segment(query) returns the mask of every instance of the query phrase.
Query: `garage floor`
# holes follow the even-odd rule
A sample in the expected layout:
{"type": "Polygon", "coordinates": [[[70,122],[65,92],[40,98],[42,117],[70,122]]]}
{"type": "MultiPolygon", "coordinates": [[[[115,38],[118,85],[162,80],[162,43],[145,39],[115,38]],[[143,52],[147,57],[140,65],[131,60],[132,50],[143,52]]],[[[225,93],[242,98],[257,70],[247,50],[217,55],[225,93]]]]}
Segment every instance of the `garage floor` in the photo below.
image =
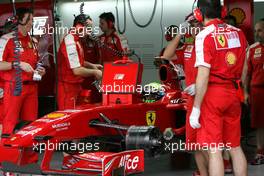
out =
{"type": "MultiPolygon", "coordinates": [[[[147,158],[145,162],[145,173],[140,175],[149,176],[192,176],[192,173],[195,169],[195,165],[194,160],[191,154],[185,153],[177,153],[172,156],[170,155],[164,155],[154,158],[147,158]]],[[[253,166],[249,165],[248,170],[249,176],[263,176],[264,170],[264,165],[257,166],[253,166]]],[[[245,147],[243,147],[249,161],[254,157],[254,147],[250,146],[244,144],[245,147]]],[[[60,163],[58,162],[60,157],[62,156],[58,155],[55,158],[55,162],[53,163],[55,167],[60,167],[60,163]]],[[[35,169],[33,165],[29,167],[24,169],[30,171],[31,171],[35,169]]],[[[19,174],[19,176],[31,176],[31,174],[19,174]]],[[[0,175],[4,175],[1,173],[0,171],[0,175]]],[[[33,175],[36,176],[38,175],[33,175]]]]}

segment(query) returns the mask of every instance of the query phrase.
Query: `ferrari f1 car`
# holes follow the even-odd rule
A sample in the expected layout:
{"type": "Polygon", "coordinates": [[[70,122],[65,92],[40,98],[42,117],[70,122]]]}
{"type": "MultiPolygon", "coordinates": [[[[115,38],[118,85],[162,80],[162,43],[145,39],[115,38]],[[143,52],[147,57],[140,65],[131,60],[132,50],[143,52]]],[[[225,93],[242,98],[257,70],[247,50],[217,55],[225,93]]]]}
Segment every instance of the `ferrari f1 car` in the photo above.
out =
{"type": "Polygon", "coordinates": [[[184,133],[184,122],[180,126],[180,121],[185,122],[185,117],[181,115],[185,108],[185,103],[180,86],[180,81],[183,76],[179,70],[172,64],[163,60],[156,62],[159,66],[159,73],[162,84],[162,86],[153,90],[148,90],[152,87],[142,88],[141,81],[143,66],[140,62],[135,62],[129,59],[125,59],[110,63],[106,63],[104,66],[103,78],[101,83],[98,87],[102,95],[102,102],[98,104],[85,104],[77,105],[75,109],[52,112],[26,126],[2,142],[0,149],[0,162],[4,171],[8,171],[8,165],[15,165],[17,169],[15,172],[23,172],[23,167],[30,164],[39,163],[41,174],[58,175],[100,175],[104,176],[119,175],[126,175],[144,172],[144,155],[156,155],[162,151],[162,145],[164,138],[163,131],[170,127],[175,135],[184,133]],[[63,167],[60,169],[52,167],[52,162],[53,156],[59,152],[64,153],[63,162],[63,167]],[[84,147],[80,148],[82,143],[84,147]]]}

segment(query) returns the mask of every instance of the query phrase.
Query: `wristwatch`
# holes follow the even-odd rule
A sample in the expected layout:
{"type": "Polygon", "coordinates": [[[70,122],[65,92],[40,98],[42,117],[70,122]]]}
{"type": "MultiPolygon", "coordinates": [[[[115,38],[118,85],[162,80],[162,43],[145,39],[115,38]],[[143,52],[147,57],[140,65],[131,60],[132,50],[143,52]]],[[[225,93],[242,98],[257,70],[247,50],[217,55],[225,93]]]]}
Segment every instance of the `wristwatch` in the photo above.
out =
{"type": "Polygon", "coordinates": [[[18,61],[13,61],[12,64],[12,69],[15,69],[19,67],[20,66],[20,62],[18,61]]]}

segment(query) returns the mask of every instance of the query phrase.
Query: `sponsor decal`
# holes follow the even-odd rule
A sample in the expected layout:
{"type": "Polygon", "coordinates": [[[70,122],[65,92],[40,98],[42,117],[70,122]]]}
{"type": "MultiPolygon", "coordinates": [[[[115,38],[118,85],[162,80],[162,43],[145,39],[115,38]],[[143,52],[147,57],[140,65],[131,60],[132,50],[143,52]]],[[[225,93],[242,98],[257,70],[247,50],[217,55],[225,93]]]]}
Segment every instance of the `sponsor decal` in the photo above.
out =
{"type": "Polygon", "coordinates": [[[29,135],[33,136],[34,135],[43,129],[41,128],[36,128],[36,129],[29,131],[22,130],[17,133],[17,134],[22,135],[22,137],[29,135]]]}
{"type": "Polygon", "coordinates": [[[45,118],[41,118],[37,120],[36,121],[36,122],[40,122],[49,123],[55,121],[57,119],[49,119],[45,118]]]}
{"type": "Polygon", "coordinates": [[[156,121],[156,112],[154,111],[150,111],[146,112],[146,121],[148,126],[154,126],[156,121]]]}
{"type": "Polygon", "coordinates": [[[25,130],[29,131],[33,130],[37,128],[36,126],[28,126],[22,129],[25,130]]]}
{"type": "Polygon", "coordinates": [[[56,124],[52,125],[52,128],[56,129],[56,131],[61,131],[69,129],[70,124],[71,126],[70,122],[66,122],[64,123],[56,124]]]}
{"type": "Polygon", "coordinates": [[[66,116],[66,114],[62,113],[51,113],[46,116],[46,117],[51,119],[55,119],[60,118],[66,116]]]}
{"type": "Polygon", "coordinates": [[[194,47],[193,45],[188,45],[185,50],[185,52],[187,52],[191,53],[193,51],[194,47]]]}
{"type": "Polygon", "coordinates": [[[220,35],[216,35],[217,40],[219,45],[223,48],[226,47],[226,43],[227,45],[226,40],[226,39],[225,35],[221,34],[220,35]]]}
{"type": "Polygon", "coordinates": [[[123,80],[125,76],[125,74],[115,74],[114,79],[115,80],[123,80]]]}
{"type": "Polygon", "coordinates": [[[234,32],[230,32],[225,34],[226,37],[228,41],[228,48],[236,48],[241,47],[240,38],[239,40],[239,35],[235,30],[234,32]]]}
{"type": "Polygon", "coordinates": [[[259,58],[262,56],[262,48],[257,48],[256,50],[255,48],[254,59],[259,58]]]}
{"type": "Polygon", "coordinates": [[[184,58],[187,58],[185,59],[190,58],[191,58],[192,54],[188,53],[184,53],[184,58]]]}
{"type": "Polygon", "coordinates": [[[244,24],[242,23],[244,22],[246,18],[246,14],[244,10],[240,8],[234,8],[228,13],[231,15],[235,17],[236,18],[236,22],[240,25],[240,24],[244,24]]]}
{"type": "Polygon", "coordinates": [[[139,162],[139,158],[138,156],[134,156],[132,159],[130,154],[127,155],[125,155],[121,157],[119,164],[119,168],[124,167],[126,171],[127,170],[132,170],[130,169],[135,170],[138,166],[139,162]]]}
{"type": "Polygon", "coordinates": [[[228,65],[231,66],[235,65],[237,60],[237,59],[236,55],[232,52],[229,52],[227,53],[225,58],[228,65]]]}
{"type": "Polygon", "coordinates": [[[12,141],[13,141],[17,139],[16,137],[13,137],[9,140],[12,141]]]}
{"type": "Polygon", "coordinates": [[[39,17],[34,17],[33,20],[33,32],[34,34],[32,35],[40,35],[40,36],[45,34],[45,27],[47,22],[48,16],[43,16],[39,17]]]}

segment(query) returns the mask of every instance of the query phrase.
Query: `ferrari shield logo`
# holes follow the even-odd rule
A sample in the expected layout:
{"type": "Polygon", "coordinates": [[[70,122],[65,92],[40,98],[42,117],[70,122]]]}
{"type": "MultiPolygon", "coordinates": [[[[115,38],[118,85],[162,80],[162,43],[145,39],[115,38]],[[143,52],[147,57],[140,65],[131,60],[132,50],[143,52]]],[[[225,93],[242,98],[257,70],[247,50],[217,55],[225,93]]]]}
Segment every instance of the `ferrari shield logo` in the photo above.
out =
{"type": "Polygon", "coordinates": [[[146,121],[148,126],[154,126],[156,121],[156,112],[154,111],[148,111],[146,114],[146,121]]]}
{"type": "Polygon", "coordinates": [[[218,43],[222,46],[220,47],[225,47],[226,45],[226,40],[224,35],[218,35],[217,37],[218,43]]]}

